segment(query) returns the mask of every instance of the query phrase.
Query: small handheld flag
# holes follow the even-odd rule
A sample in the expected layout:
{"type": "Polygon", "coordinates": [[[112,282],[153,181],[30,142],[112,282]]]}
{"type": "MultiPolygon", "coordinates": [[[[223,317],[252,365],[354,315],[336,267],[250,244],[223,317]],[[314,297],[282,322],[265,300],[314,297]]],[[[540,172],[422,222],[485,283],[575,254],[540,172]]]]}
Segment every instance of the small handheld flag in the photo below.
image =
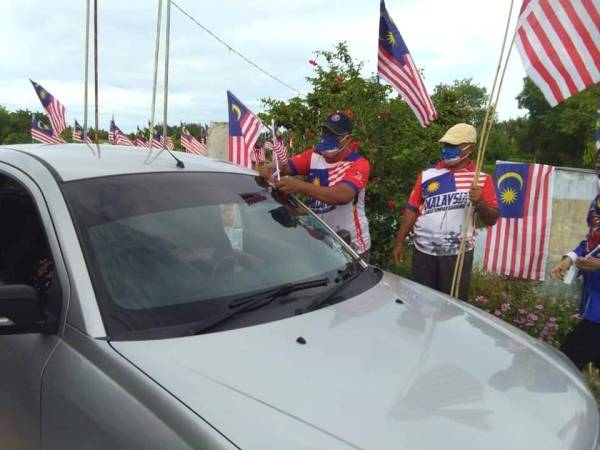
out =
{"type": "Polygon", "coordinates": [[[258,117],[254,114],[229,91],[227,91],[228,100],[229,128],[228,144],[229,148],[229,161],[251,168],[251,163],[250,152],[258,138],[262,123],[258,117]]]}

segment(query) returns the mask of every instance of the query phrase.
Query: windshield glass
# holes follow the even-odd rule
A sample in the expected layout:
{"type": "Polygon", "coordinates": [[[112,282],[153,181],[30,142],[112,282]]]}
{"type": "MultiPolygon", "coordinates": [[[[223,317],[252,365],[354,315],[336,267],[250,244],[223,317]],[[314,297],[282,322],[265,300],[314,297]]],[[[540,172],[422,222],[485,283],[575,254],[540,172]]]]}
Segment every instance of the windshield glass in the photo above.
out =
{"type": "Polygon", "coordinates": [[[326,277],[333,277],[354,258],[326,227],[294,199],[260,185],[256,178],[248,175],[194,172],[138,174],[66,182],[64,189],[79,235],[85,257],[107,329],[110,333],[140,330],[186,324],[220,313],[236,298],[286,284],[326,277]]]}

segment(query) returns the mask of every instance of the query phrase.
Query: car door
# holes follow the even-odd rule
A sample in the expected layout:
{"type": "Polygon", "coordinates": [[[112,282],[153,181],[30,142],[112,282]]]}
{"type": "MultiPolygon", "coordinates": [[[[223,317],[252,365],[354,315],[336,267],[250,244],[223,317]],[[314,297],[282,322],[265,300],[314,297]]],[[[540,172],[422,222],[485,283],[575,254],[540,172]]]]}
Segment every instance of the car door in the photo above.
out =
{"type": "Polygon", "coordinates": [[[13,167],[0,162],[0,284],[34,284],[49,318],[54,325],[49,330],[11,334],[10,321],[0,319],[0,448],[7,450],[27,450],[40,448],[40,398],[42,375],[45,367],[60,339],[68,292],[67,276],[50,214],[42,190],[31,177],[13,167]]]}

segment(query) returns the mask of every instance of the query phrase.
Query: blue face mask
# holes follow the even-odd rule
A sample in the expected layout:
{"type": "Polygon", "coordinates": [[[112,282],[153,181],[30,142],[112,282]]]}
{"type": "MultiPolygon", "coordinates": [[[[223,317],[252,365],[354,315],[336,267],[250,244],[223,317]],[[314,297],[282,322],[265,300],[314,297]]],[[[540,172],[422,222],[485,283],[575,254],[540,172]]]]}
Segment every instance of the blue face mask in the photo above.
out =
{"type": "Polygon", "coordinates": [[[452,145],[448,144],[444,144],[443,148],[442,149],[441,160],[444,161],[450,161],[455,160],[460,158],[462,150],[459,146],[452,145]]]}
{"type": "Polygon", "coordinates": [[[325,153],[331,153],[337,151],[339,148],[340,143],[340,139],[329,135],[322,135],[321,140],[315,147],[315,151],[322,154],[325,153]]]}

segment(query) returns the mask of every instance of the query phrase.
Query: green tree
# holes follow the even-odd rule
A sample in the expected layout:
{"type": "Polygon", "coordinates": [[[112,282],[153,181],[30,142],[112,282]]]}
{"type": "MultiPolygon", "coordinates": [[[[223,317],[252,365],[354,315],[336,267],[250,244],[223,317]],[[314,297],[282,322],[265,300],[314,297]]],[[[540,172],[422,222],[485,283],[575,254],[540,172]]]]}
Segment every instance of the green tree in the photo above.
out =
{"type": "Polygon", "coordinates": [[[485,89],[478,86],[469,79],[436,86],[432,98],[440,118],[426,128],[422,128],[406,103],[386,84],[379,83],[376,76],[361,77],[362,63],[352,60],[345,43],[340,43],[331,51],[316,51],[317,59],[323,62],[315,66],[313,75],[307,78],[311,87],[305,96],[297,96],[286,102],[269,98],[262,99],[266,110],[260,117],[268,124],[272,117],[278,125],[286,128],[287,132],[295,137],[294,153],[317,143],[320,125],[328,114],[334,111],[352,111],[354,123],[353,137],[361,144],[361,153],[367,157],[371,164],[370,182],[367,188],[367,208],[373,245],[371,251],[373,261],[384,267],[389,267],[389,256],[401,210],[407,199],[419,171],[439,160],[440,146],[437,141],[448,127],[459,122],[468,122],[477,125],[482,121],[487,98],[485,89]]]}

